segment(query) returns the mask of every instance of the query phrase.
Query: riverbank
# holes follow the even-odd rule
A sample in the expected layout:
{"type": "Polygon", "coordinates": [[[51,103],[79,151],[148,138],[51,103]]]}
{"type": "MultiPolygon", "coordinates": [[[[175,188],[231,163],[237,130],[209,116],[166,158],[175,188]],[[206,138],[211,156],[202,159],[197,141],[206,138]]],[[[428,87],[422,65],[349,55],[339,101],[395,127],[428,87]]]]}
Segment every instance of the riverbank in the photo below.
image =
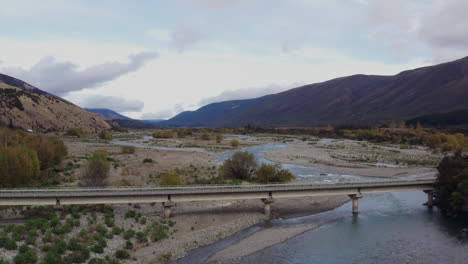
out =
{"type": "Polygon", "coordinates": [[[285,148],[270,151],[265,154],[265,158],[274,162],[291,164],[317,168],[322,170],[345,175],[355,175],[393,178],[414,175],[435,173],[435,165],[443,158],[443,154],[435,154],[422,147],[405,148],[407,146],[373,144],[373,143],[350,140],[334,140],[332,141],[318,141],[306,143],[293,144],[285,148]]]}

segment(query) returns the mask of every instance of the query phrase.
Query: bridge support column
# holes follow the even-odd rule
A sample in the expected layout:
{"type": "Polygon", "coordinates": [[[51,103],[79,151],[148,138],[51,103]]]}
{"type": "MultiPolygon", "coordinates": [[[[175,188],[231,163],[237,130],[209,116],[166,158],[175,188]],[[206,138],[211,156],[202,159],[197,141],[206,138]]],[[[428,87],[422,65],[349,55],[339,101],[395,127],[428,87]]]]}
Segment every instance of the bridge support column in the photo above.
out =
{"type": "Polygon", "coordinates": [[[264,213],[269,219],[271,216],[271,205],[274,201],[274,199],[272,198],[268,198],[266,199],[262,199],[262,201],[264,204],[264,213]]]}
{"type": "Polygon", "coordinates": [[[175,206],[175,202],[174,204],[173,202],[169,200],[170,201],[164,202],[162,203],[164,208],[164,217],[166,218],[170,218],[171,216],[171,211],[173,206],[175,206]]]}
{"type": "Polygon", "coordinates": [[[433,207],[433,191],[431,190],[427,190],[429,191],[425,191],[423,192],[427,193],[428,197],[428,200],[426,205],[429,207],[433,207]]]}
{"type": "Polygon", "coordinates": [[[63,205],[62,206],[59,199],[56,199],[56,204],[53,206],[55,211],[58,212],[63,211],[64,208],[63,205]]]}
{"type": "Polygon", "coordinates": [[[352,212],[353,214],[357,214],[359,212],[358,203],[358,199],[362,198],[363,197],[362,194],[353,194],[348,196],[352,199],[352,212]]]}

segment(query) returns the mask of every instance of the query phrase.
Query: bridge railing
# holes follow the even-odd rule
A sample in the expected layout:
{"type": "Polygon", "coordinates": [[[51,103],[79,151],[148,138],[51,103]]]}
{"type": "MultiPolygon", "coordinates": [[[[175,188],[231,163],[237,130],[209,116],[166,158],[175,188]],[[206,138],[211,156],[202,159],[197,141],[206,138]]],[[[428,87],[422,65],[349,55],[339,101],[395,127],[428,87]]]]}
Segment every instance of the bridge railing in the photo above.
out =
{"type": "Polygon", "coordinates": [[[82,195],[104,195],[112,193],[115,195],[123,195],[131,193],[136,194],[140,194],[145,193],[149,194],[192,193],[234,192],[274,191],[291,190],[333,189],[347,188],[396,186],[427,185],[434,184],[434,180],[420,179],[418,180],[394,180],[372,181],[361,181],[330,183],[309,183],[305,184],[291,183],[247,184],[249,185],[227,185],[223,184],[207,185],[146,186],[144,187],[124,186],[100,187],[58,187],[36,188],[22,188],[0,189],[0,197],[7,197],[11,195],[16,195],[21,196],[21,194],[27,195],[36,194],[47,194],[51,195],[55,193],[67,196],[72,196],[78,193],[82,195]]]}

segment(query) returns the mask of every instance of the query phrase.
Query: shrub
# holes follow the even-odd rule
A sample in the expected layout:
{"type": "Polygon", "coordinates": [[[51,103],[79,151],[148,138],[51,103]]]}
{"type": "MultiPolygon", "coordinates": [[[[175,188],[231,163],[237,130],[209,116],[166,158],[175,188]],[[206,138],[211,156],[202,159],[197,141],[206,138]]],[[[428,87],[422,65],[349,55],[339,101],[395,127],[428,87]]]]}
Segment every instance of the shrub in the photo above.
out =
{"type": "Polygon", "coordinates": [[[279,165],[271,165],[263,164],[256,172],[256,182],[260,183],[279,182],[288,182],[294,179],[295,177],[292,173],[287,170],[283,169],[281,169],[279,165]]]}
{"type": "Polygon", "coordinates": [[[226,179],[236,179],[245,180],[250,179],[258,165],[254,155],[248,152],[237,152],[224,162],[220,169],[221,175],[226,179]]]}
{"type": "Polygon", "coordinates": [[[201,139],[203,140],[207,140],[205,141],[211,140],[211,135],[208,133],[204,133],[201,135],[201,139]]]}
{"type": "Polygon", "coordinates": [[[221,143],[222,139],[223,141],[223,136],[221,135],[216,135],[216,141],[218,144],[221,143]]]}
{"type": "Polygon", "coordinates": [[[36,252],[27,246],[21,246],[20,249],[19,253],[15,256],[14,261],[17,264],[29,264],[36,263],[37,259],[37,255],[36,252]]]}
{"type": "Polygon", "coordinates": [[[40,168],[40,163],[37,154],[37,152],[30,148],[23,146],[11,146],[7,147],[0,147],[0,187],[10,187],[23,186],[29,184],[38,179],[40,168]]]}
{"type": "Polygon", "coordinates": [[[232,139],[230,143],[232,147],[238,147],[240,143],[239,142],[237,139],[232,139]]]}
{"type": "Polygon", "coordinates": [[[126,239],[127,240],[131,238],[135,235],[135,231],[131,229],[129,229],[125,231],[123,236],[125,240],[126,239]]]}
{"type": "Polygon", "coordinates": [[[127,240],[126,243],[125,248],[131,250],[129,249],[133,249],[134,245],[133,244],[130,240],[127,240]]]}
{"type": "Polygon", "coordinates": [[[99,138],[106,140],[112,140],[113,136],[111,131],[107,130],[104,130],[100,132],[98,136],[99,136],[99,138]]]}
{"type": "Polygon", "coordinates": [[[167,227],[163,225],[156,223],[151,227],[151,239],[154,241],[158,241],[167,238],[168,236],[166,232],[167,231],[167,227]]]}
{"type": "Polygon", "coordinates": [[[58,252],[54,251],[49,251],[45,256],[42,261],[42,263],[47,264],[61,264],[62,262],[62,258],[60,254],[58,252]]]}
{"type": "Polygon", "coordinates": [[[15,240],[11,239],[7,239],[4,243],[4,248],[8,250],[16,250],[18,246],[17,245],[15,240]]]}
{"type": "Polygon", "coordinates": [[[181,185],[182,183],[182,181],[180,177],[175,171],[170,170],[162,173],[161,178],[159,184],[163,186],[172,185],[181,185]]]}
{"type": "Polygon", "coordinates": [[[138,241],[138,242],[143,243],[147,243],[148,241],[147,236],[149,235],[145,232],[138,232],[136,233],[136,237],[138,241]]]}
{"type": "Polygon", "coordinates": [[[174,132],[172,131],[157,131],[152,134],[153,138],[173,138],[174,136],[174,132]]]}
{"type": "Polygon", "coordinates": [[[109,162],[104,154],[100,153],[95,153],[87,162],[85,166],[84,171],[81,178],[81,186],[104,186],[108,184],[107,182],[110,166],[109,162]]]}
{"type": "Polygon", "coordinates": [[[145,158],[143,161],[143,163],[153,163],[153,160],[150,158],[145,158]]]}
{"type": "Polygon", "coordinates": [[[80,128],[71,128],[66,131],[65,135],[70,136],[75,136],[79,138],[85,137],[86,135],[86,133],[80,128]]]}
{"type": "Polygon", "coordinates": [[[116,258],[121,259],[126,259],[130,258],[130,255],[128,251],[124,249],[120,249],[115,252],[115,254],[116,258]]]}
{"type": "Polygon", "coordinates": [[[98,244],[94,245],[92,248],[91,246],[91,251],[95,253],[98,253],[99,254],[104,252],[104,249],[102,245],[98,244]]]}
{"type": "Polygon", "coordinates": [[[106,263],[104,259],[100,258],[93,258],[89,260],[88,264],[102,264],[106,263]]]}
{"type": "Polygon", "coordinates": [[[125,218],[135,218],[136,214],[137,213],[133,210],[130,210],[125,213],[125,218]]]}
{"type": "Polygon", "coordinates": [[[135,147],[131,146],[121,146],[121,153],[124,154],[134,154],[135,152],[135,147]]]}

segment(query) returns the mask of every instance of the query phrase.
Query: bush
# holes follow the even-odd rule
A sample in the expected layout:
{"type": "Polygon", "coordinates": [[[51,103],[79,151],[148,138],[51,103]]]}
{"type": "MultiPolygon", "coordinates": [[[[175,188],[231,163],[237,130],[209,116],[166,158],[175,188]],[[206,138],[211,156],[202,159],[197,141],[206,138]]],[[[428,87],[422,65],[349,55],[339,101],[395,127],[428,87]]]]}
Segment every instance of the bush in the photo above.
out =
{"type": "Polygon", "coordinates": [[[223,136],[221,135],[216,135],[216,141],[218,144],[221,143],[222,139],[223,141],[223,136]]]}
{"type": "Polygon", "coordinates": [[[240,143],[239,142],[237,139],[232,139],[230,143],[232,147],[238,147],[240,143]]]}
{"type": "Polygon", "coordinates": [[[182,183],[182,181],[179,175],[174,171],[170,170],[171,171],[166,171],[162,173],[159,185],[165,186],[172,185],[181,185],[182,183]]]}
{"type": "Polygon", "coordinates": [[[135,218],[136,214],[136,212],[134,210],[130,210],[125,213],[125,217],[126,219],[129,218],[135,218]]]}
{"type": "Polygon", "coordinates": [[[134,154],[135,152],[135,147],[131,146],[121,146],[121,153],[124,154],[134,154]]]}
{"type": "Polygon", "coordinates": [[[41,263],[46,264],[59,264],[63,263],[61,255],[57,252],[52,250],[53,251],[50,251],[46,254],[41,263]]]}
{"type": "Polygon", "coordinates": [[[98,253],[99,254],[104,252],[104,249],[102,245],[98,244],[94,245],[92,248],[91,246],[91,251],[95,253],[98,253]]]}
{"type": "Polygon", "coordinates": [[[271,165],[263,164],[256,172],[256,182],[261,183],[269,183],[284,182],[288,182],[294,179],[295,177],[290,171],[283,169],[281,169],[279,165],[271,165]]]}
{"type": "Polygon", "coordinates": [[[135,231],[131,229],[129,229],[125,231],[123,236],[124,238],[124,239],[128,240],[134,236],[135,235],[135,231]]]}
{"type": "Polygon", "coordinates": [[[100,258],[93,258],[87,263],[90,264],[102,264],[106,263],[104,259],[100,258]]]}
{"type": "Polygon", "coordinates": [[[148,241],[147,236],[149,235],[145,232],[138,232],[136,233],[136,237],[138,241],[138,242],[143,243],[147,243],[148,241]]]}
{"type": "Polygon", "coordinates": [[[86,133],[80,128],[71,128],[66,131],[65,135],[70,136],[75,136],[79,138],[85,137],[86,135],[86,133]]]}
{"type": "Polygon", "coordinates": [[[153,163],[153,160],[150,158],[145,158],[143,161],[143,163],[153,163]]]}
{"type": "Polygon", "coordinates": [[[110,166],[109,162],[106,157],[103,153],[95,153],[87,162],[85,166],[84,171],[81,178],[81,186],[104,186],[108,184],[108,177],[110,166]]]}
{"type": "Polygon", "coordinates": [[[124,249],[120,249],[115,252],[115,254],[116,258],[121,259],[126,259],[130,258],[130,255],[128,251],[124,249]]]}
{"type": "Polygon", "coordinates": [[[250,179],[258,166],[257,162],[254,155],[248,152],[237,152],[225,161],[221,167],[220,170],[222,177],[226,179],[233,179],[246,180],[250,179]]]}
{"type": "Polygon", "coordinates": [[[107,130],[102,130],[104,131],[101,131],[98,135],[100,139],[108,140],[112,140],[113,136],[111,131],[107,130]]]}
{"type": "Polygon", "coordinates": [[[205,141],[211,140],[211,135],[208,133],[204,133],[201,135],[201,139],[203,140],[207,140],[205,141]]]}
{"type": "Polygon", "coordinates": [[[129,249],[133,249],[134,245],[133,244],[130,240],[127,240],[126,243],[125,248],[131,250],[129,249]]]}
{"type": "Polygon", "coordinates": [[[35,251],[30,248],[26,246],[21,246],[20,249],[19,253],[15,256],[14,261],[17,264],[29,264],[36,263],[37,259],[37,256],[35,251]]]}
{"type": "Polygon", "coordinates": [[[8,250],[16,250],[18,247],[15,240],[11,239],[7,239],[4,243],[4,248],[8,250]]]}
{"type": "Polygon", "coordinates": [[[0,187],[14,187],[28,185],[37,180],[40,172],[40,164],[37,152],[30,148],[23,146],[10,146],[6,147],[0,147],[0,187]]]}
{"type": "Polygon", "coordinates": [[[174,136],[174,132],[172,131],[157,131],[152,134],[153,138],[173,138],[174,136]]]}

